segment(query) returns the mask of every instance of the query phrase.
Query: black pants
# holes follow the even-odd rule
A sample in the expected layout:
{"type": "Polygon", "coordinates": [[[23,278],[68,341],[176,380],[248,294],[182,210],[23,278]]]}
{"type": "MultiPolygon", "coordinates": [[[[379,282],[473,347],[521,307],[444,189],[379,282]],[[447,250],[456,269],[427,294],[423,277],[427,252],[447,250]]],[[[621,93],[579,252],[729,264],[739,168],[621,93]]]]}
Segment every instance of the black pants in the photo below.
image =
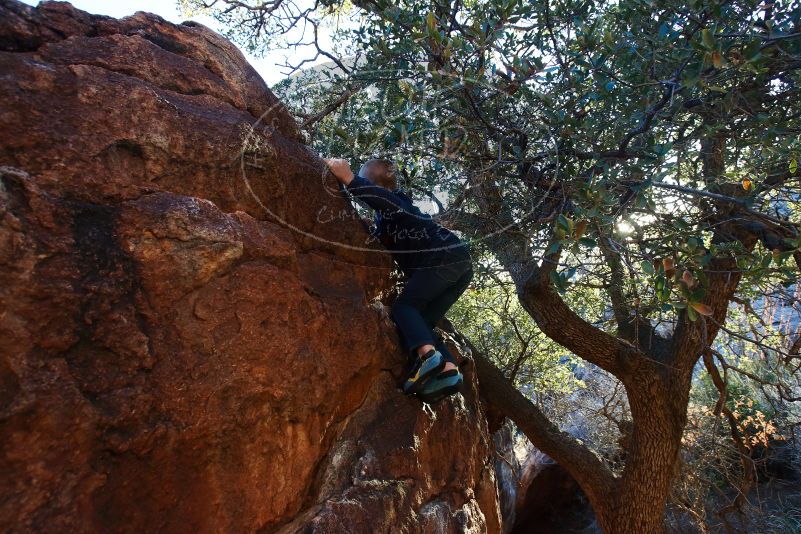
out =
{"type": "Polygon", "coordinates": [[[468,286],[473,276],[472,266],[469,258],[444,258],[439,265],[414,270],[393,305],[391,316],[400,331],[405,350],[411,352],[424,344],[434,345],[447,361],[456,363],[454,358],[445,345],[441,337],[435,336],[433,329],[468,286]]]}

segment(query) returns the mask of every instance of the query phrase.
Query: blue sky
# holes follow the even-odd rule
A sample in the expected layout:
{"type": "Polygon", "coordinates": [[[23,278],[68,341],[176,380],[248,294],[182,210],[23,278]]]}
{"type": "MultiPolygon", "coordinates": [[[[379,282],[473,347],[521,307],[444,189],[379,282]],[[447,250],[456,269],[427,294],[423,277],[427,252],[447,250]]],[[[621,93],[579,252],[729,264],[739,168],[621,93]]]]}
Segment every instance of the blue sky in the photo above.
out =
{"type": "MultiPolygon", "coordinates": [[[[212,18],[205,16],[198,16],[188,17],[182,14],[174,0],[74,0],[70,2],[77,8],[91,13],[112,16],[118,18],[130,15],[138,11],[152,12],[171,22],[179,23],[190,18],[211,28],[219,31],[219,26],[212,18]]],[[[305,56],[285,50],[276,50],[267,54],[262,58],[256,58],[243,50],[249,61],[270,86],[285,77],[282,73],[286,68],[280,68],[276,65],[284,63],[287,57],[295,64],[299,63],[305,56]]],[[[37,5],[39,0],[21,0],[26,4],[37,5]]]]}

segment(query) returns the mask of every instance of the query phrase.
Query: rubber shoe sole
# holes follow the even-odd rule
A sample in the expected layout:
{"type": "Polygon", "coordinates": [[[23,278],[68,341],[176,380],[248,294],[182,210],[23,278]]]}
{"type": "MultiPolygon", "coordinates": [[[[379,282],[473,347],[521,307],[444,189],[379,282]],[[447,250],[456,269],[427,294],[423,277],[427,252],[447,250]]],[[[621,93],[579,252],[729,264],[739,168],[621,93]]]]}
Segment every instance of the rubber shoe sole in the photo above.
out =
{"type": "Polygon", "coordinates": [[[441,354],[437,351],[421,363],[414,375],[406,380],[403,387],[404,394],[411,395],[419,392],[425,384],[427,380],[441,371],[444,367],[446,362],[441,354]]]}
{"type": "Polygon", "coordinates": [[[463,383],[463,375],[458,370],[454,369],[440,374],[428,381],[418,394],[419,398],[424,402],[429,404],[433,404],[448,396],[452,395],[460,391],[463,383]]]}

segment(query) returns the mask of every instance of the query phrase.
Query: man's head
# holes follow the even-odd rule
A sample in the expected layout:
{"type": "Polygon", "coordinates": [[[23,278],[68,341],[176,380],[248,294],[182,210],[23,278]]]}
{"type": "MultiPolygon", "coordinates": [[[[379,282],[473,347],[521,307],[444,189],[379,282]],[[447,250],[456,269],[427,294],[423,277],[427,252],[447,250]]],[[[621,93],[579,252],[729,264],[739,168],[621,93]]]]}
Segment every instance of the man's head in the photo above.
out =
{"type": "Polygon", "coordinates": [[[383,159],[371,159],[364,163],[359,171],[359,175],[382,187],[392,190],[397,188],[397,169],[395,165],[391,160],[383,159]]]}

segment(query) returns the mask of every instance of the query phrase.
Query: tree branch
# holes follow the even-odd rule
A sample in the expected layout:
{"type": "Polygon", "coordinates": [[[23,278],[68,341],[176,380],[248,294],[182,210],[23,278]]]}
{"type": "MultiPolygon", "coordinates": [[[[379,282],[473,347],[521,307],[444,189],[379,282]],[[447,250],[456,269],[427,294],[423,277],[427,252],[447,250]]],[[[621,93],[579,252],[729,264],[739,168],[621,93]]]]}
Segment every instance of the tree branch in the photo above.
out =
{"type": "MultiPolygon", "coordinates": [[[[533,444],[565,468],[578,483],[591,502],[596,503],[604,501],[613,492],[617,482],[613,474],[596,455],[575,438],[561,430],[546,417],[540,409],[515,388],[496,366],[467,339],[453,329],[452,325],[448,324],[449,332],[455,334],[457,338],[469,348],[473,357],[481,391],[488,401],[508,417],[512,419],[533,444]]],[[[594,505],[594,509],[601,511],[602,507],[594,505]]]]}
{"type": "Polygon", "coordinates": [[[348,99],[356,93],[358,89],[354,87],[348,87],[333,101],[328,104],[321,110],[317,113],[305,119],[303,123],[301,124],[300,129],[308,131],[312,130],[313,126],[320,121],[343,105],[348,99]]]}

